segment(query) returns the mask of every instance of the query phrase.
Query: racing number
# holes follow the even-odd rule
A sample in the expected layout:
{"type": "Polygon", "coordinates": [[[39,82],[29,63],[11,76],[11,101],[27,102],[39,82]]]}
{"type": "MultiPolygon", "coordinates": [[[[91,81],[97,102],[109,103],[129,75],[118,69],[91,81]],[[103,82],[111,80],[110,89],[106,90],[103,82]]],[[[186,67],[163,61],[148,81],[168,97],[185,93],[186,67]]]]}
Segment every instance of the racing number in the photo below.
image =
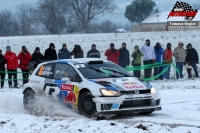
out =
{"type": "Polygon", "coordinates": [[[47,83],[46,83],[44,87],[44,89],[46,96],[53,96],[54,100],[58,100],[58,97],[57,96],[60,92],[60,90],[57,86],[57,84],[47,83]]]}

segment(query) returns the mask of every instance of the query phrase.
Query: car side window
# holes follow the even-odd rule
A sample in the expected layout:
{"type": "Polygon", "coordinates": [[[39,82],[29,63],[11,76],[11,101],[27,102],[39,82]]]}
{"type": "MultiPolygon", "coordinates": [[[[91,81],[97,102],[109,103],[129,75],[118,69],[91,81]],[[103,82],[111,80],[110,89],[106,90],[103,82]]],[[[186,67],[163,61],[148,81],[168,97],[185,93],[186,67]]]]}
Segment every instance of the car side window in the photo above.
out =
{"type": "Polygon", "coordinates": [[[45,64],[41,66],[40,67],[36,73],[36,75],[42,77],[46,78],[53,79],[53,75],[55,64],[56,63],[47,63],[49,64],[45,64]]]}
{"type": "Polygon", "coordinates": [[[78,77],[79,77],[78,74],[73,67],[67,64],[57,63],[55,67],[54,75],[54,79],[61,80],[63,78],[67,77],[71,80],[70,81],[74,82],[78,82],[77,76],[78,77]]]}

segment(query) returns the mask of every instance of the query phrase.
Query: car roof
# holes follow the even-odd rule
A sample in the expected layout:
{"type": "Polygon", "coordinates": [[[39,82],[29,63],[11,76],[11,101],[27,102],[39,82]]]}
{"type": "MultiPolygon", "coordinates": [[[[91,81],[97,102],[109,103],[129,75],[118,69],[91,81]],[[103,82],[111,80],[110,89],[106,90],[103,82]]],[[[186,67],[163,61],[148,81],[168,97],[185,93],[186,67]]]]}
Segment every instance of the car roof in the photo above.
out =
{"type": "Polygon", "coordinates": [[[110,62],[110,61],[97,58],[78,58],[76,59],[65,59],[54,61],[47,61],[46,63],[58,62],[63,63],[67,63],[78,64],[82,64],[90,62],[96,62],[94,61],[98,62],[101,61],[106,62],[110,62]]]}

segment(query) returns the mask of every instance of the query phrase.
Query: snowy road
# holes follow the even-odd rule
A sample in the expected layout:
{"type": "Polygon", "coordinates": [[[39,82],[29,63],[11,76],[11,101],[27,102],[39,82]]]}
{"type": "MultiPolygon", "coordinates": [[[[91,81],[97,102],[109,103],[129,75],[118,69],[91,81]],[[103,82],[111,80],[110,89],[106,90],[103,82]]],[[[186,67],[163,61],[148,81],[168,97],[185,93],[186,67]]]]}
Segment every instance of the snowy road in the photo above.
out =
{"type": "Polygon", "coordinates": [[[29,114],[23,107],[21,90],[11,89],[6,89],[0,90],[0,133],[14,132],[18,133],[39,132],[43,133],[48,132],[57,133],[68,132],[77,133],[81,132],[85,133],[100,132],[102,133],[107,132],[134,133],[132,132],[143,133],[167,132],[180,133],[200,133],[200,87],[198,86],[200,81],[198,78],[197,80],[193,80],[167,81],[156,81],[152,83],[152,84],[159,89],[162,97],[162,110],[147,116],[141,115],[123,115],[117,116],[110,120],[95,121],[84,117],[74,112],[59,105],[54,106],[56,111],[52,112],[50,110],[47,114],[51,116],[34,116],[29,114]]]}

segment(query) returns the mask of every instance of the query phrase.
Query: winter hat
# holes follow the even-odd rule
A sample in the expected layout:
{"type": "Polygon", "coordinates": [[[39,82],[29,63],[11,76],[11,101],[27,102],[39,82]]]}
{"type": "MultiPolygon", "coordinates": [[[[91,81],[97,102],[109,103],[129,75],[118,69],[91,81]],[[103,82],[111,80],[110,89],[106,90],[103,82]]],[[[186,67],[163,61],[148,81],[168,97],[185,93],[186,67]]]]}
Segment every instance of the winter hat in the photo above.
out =
{"type": "Polygon", "coordinates": [[[0,50],[1,54],[2,52],[2,50],[0,50]]]}
{"type": "Polygon", "coordinates": [[[50,43],[50,47],[54,46],[52,47],[56,48],[55,47],[54,43],[50,43]]]}
{"type": "Polygon", "coordinates": [[[150,40],[149,39],[145,40],[150,43],[150,40]]]}
{"type": "Polygon", "coordinates": [[[22,50],[26,49],[26,47],[24,46],[22,46],[22,50]]]}
{"type": "Polygon", "coordinates": [[[92,48],[95,47],[97,46],[94,44],[92,44],[92,48]]]}
{"type": "Polygon", "coordinates": [[[167,43],[167,47],[169,47],[170,46],[171,48],[171,43],[167,43]]]}
{"type": "Polygon", "coordinates": [[[192,48],[192,44],[190,42],[186,47],[188,48],[190,45],[192,48]]]}
{"type": "Polygon", "coordinates": [[[35,48],[36,51],[41,49],[38,47],[35,48]]]}
{"type": "Polygon", "coordinates": [[[127,44],[124,42],[123,41],[122,45],[126,44],[125,45],[127,44]]]}
{"type": "Polygon", "coordinates": [[[62,47],[63,45],[63,47],[68,45],[65,44],[67,43],[63,43],[62,47]]]}
{"type": "Polygon", "coordinates": [[[134,48],[136,49],[137,47],[139,50],[139,46],[137,44],[134,48]]]}
{"type": "Polygon", "coordinates": [[[6,50],[11,50],[11,46],[6,46],[6,50]]]}
{"type": "Polygon", "coordinates": [[[114,43],[111,43],[110,45],[111,47],[115,46],[114,43]]]}

